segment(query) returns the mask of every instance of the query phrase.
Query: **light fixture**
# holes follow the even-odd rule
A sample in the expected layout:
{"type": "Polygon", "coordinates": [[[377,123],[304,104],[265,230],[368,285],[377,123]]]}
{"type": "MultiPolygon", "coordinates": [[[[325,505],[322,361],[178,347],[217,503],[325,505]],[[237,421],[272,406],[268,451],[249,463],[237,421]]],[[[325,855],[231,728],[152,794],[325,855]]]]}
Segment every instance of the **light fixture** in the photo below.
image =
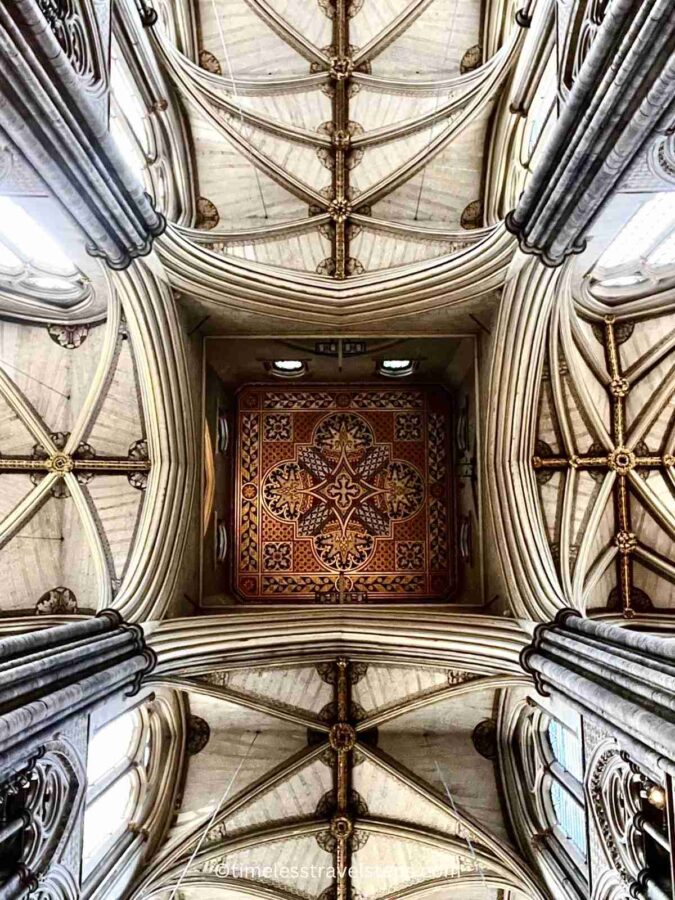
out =
{"type": "Polygon", "coordinates": [[[216,441],[217,451],[222,454],[225,454],[228,448],[229,442],[229,427],[225,411],[219,408],[217,413],[216,428],[216,441]]]}
{"type": "Polygon", "coordinates": [[[411,374],[415,371],[417,364],[416,360],[404,359],[384,359],[377,362],[377,373],[389,377],[403,377],[411,374]]]}
{"type": "Polygon", "coordinates": [[[664,789],[658,785],[654,784],[648,789],[647,796],[647,802],[658,810],[664,810],[666,807],[666,794],[664,789]]]}
{"type": "Polygon", "coordinates": [[[296,359],[284,359],[271,361],[266,367],[276,376],[289,378],[298,377],[306,373],[307,369],[307,365],[304,361],[296,359]]]}

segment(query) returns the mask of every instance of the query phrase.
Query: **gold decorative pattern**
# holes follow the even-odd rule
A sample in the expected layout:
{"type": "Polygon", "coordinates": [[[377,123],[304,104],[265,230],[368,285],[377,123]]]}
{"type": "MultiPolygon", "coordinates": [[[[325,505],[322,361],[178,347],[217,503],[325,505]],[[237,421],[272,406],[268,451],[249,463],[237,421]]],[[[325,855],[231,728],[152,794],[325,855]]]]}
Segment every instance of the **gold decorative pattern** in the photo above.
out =
{"type": "Polygon", "coordinates": [[[454,555],[451,551],[452,472],[449,463],[449,419],[447,395],[441,389],[312,389],[277,391],[251,386],[240,392],[234,536],[237,546],[234,585],[239,595],[248,601],[285,597],[320,602],[363,602],[403,594],[410,599],[446,599],[454,585],[454,555]],[[343,591],[336,586],[336,577],[347,578],[343,591]]]}
{"type": "Polygon", "coordinates": [[[609,315],[604,318],[604,337],[605,357],[610,378],[606,387],[610,404],[612,449],[606,451],[594,444],[588,454],[572,454],[567,457],[551,455],[533,455],[532,464],[538,476],[557,470],[574,469],[600,475],[612,471],[616,476],[614,486],[615,535],[614,544],[617,549],[617,578],[622,610],[625,617],[630,618],[634,616],[633,556],[639,545],[639,538],[632,532],[629,481],[630,473],[634,471],[639,475],[650,470],[671,468],[675,460],[671,454],[652,454],[645,451],[646,447],[642,441],[632,447],[626,446],[626,399],[630,391],[630,385],[622,370],[619,348],[621,341],[617,336],[622,326],[615,324],[614,316],[609,315]]]}

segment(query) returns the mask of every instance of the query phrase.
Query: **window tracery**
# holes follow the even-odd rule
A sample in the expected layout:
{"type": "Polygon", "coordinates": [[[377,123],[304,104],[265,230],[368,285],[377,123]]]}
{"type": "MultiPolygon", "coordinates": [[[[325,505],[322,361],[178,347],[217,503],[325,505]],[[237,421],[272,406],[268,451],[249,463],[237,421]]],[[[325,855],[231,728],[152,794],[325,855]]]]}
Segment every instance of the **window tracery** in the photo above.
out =
{"type": "Polygon", "coordinates": [[[152,131],[149,124],[147,110],[144,106],[117,43],[113,42],[111,54],[111,104],[110,127],[111,133],[130,170],[138,172],[143,179],[148,167],[148,161],[153,155],[152,131]]]}
{"type": "Polygon", "coordinates": [[[107,897],[113,873],[116,882],[130,882],[144,857],[153,853],[163,838],[169,825],[179,784],[178,773],[182,767],[186,736],[185,732],[186,712],[182,695],[170,690],[162,690],[148,695],[144,701],[104,722],[90,735],[87,765],[88,786],[84,818],[82,860],[83,895],[98,898],[107,897]]]}
{"type": "Polygon", "coordinates": [[[665,281],[671,281],[675,276],[675,196],[669,192],[661,192],[650,197],[619,232],[599,258],[591,273],[591,291],[601,296],[622,295],[638,292],[643,293],[665,281]]]}
{"type": "Polygon", "coordinates": [[[551,52],[543,72],[528,115],[527,128],[527,139],[525,145],[527,153],[527,166],[532,170],[533,162],[557,118],[557,83],[558,71],[555,53],[551,52]]]}
{"type": "Polygon", "coordinates": [[[111,54],[110,132],[120,153],[130,169],[145,186],[158,208],[168,210],[170,182],[174,174],[173,169],[174,163],[170,160],[171,148],[166,143],[167,134],[159,118],[168,110],[168,100],[157,97],[155,92],[142,82],[142,78],[118,40],[113,40],[111,54]]]}
{"type": "Polygon", "coordinates": [[[86,296],[89,290],[87,278],[75,265],[49,233],[27,213],[21,205],[7,196],[0,196],[0,281],[0,288],[9,292],[30,295],[41,301],[61,306],[67,305],[86,296]]]}
{"type": "Polygon", "coordinates": [[[579,734],[537,705],[524,704],[514,733],[516,772],[522,793],[521,808],[531,844],[541,862],[556,882],[570,882],[576,886],[578,896],[585,896],[588,875],[587,868],[586,813],[583,788],[584,772],[583,754],[579,734]]]}
{"type": "Polygon", "coordinates": [[[146,765],[144,761],[149,740],[148,713],[135,709],[122,714],[95,733],[89,744],[87,771],[88,784],[87,803],[84,819],[83,860],[83,878],[87,877],[128,827],[143,799],[146,776],[146,765]]]}
{"type": "Polygon", "coordinates": [[[640,832],[636,824],[643,805],[641,794],[644,780],[618,749],[613,740],[597,748],[590,766],[588,784],[591,810],[598,832],[602,837],[602,846],[608,860],[624,885],[629,886],[635,882],[644,867],[644,856],[640,832]]]}
{"type": "Polygon", "coordinates": [[[555,818],[554,826],[561,830],[566,840],[571,841],[575,849],[585,858],[586,854],[586,826],[584,805],[579,799],[582,795],[583,767],[581,744],[578,736],[555,719],[550,719],[547,728],[547,736],[554,762],[548,765],[551,774],[549,790],[555,818]]]}
{"type": "Polygon", "coordinates": [[[36,891],[32,896],[74,896],[74,894],[51,894],[47,886],[49,881],[70,883],[72,879],[66,869],[61,870],[59,862],[79,814],[84,796],[85,779],[77,750],[66,738],[60,737],[47,742],[24,768],[0,784],[0,891],[3,896],[19,896],[18,889],[36,891]]]}

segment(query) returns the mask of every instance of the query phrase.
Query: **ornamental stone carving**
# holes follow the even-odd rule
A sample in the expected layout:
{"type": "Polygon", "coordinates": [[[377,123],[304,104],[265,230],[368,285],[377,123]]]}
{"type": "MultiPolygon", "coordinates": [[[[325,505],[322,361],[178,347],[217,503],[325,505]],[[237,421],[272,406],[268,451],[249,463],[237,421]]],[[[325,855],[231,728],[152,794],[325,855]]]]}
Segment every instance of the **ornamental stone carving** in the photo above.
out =
{"type": "Polygon", "coordinates": [[[619,750],[614,740],[610,739],[597,747],[589,768],[587,790],[590,801],[590,810],[603,852],[623,883],[628,886],[633,884],[645,865],[640,836],[635,824],[635,818],[641,810],[640,792],[644,779],[619,750]]]}

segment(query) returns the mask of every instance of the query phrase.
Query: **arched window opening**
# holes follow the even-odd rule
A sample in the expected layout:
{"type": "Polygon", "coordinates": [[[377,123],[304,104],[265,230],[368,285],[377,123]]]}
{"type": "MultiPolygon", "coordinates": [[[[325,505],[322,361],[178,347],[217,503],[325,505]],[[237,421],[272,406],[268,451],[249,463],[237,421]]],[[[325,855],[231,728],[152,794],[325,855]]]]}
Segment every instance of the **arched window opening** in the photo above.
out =
{"type": "Polygon", "coordinates": [[[163,839],[169,826],[183,763],[185,713],[183,696],[173,691],[161,690],[107,721],[100,721],[90,735],[87,762],[87,789],[84,819],[82,856],[82,896],[90,900],[108,900],[114,880],[116,896],[120,896],[118,888],[132,882],[144,860],[153,854],[163,839]]]}
{"type": "Polygon", "coordinates": [[[115,719],[95,733],[89,744],[87,774],[89,786],[96,785],[105,775],[133,758],[133,752],[138,741],[139,731],[142,727],[140,714],[134,710],[115,719]]]}
{"type": "Polygon", "coordinates": [[[533,161],[539,149],[544,143],[557,118],[557,61],[555,53],[551,53],[546,64],[528,114],[525,146],[528,166],[532,169],[533,161]]]}
{"type": "Polygon", "coordinates": [[[142,179],[147,169],[152,150],[151,141],[151,131],[148,120],[147,110],[143,104],[117,43],[113,42],[111,53],[111,96],[110,129],[118,148],[131,170],[138,173],[142,179]]]}
{"type": "Polygon", "coordinates": [[[32,295],[41,300],[59,304],[81,298],[85,292],[87,280],[53,237],[17,202],[9,197],[0,196],[0,286],[12,292],[32,295]]]}
{"type": "Polygon", "coordinates": [[[157,206],[164,209],[167,201],[166,162],[160,155],[157,130],[159,126],[157,119],[151,115],[151,111],[161,110],[163,101],[159,101],[159,108],[153,99],[144,94],[142,85],[137,82],[135,75],[117,41],[113,41],[111,53],[111,86],[110,131],[119,151],[131,171],[136,173],[157,206]]]}
{"type": "Polygon", "coordinates": [[[591,273],[591,290],[599,295],[620,296],[651,289],[660,282],[675,280],[675,201],[672,193],[663,192],[654,195],[645,202],[615,237],[599,258],[591,273]]]}
{"type": "Polygon", "coordinates": [[[146,767],[146,752],[149,742],[148,716],[137,709],[127,712],[110,722],[93,735],[89,744],[87,770],[88,783],[87,804],[84,820],[83,853],[83,879],[88,876],[133,820],[134,814],[142,801],[146,767]]]}
{"type": "Polygon", "coordinates": [[[545,782],[552,815],[551,828],[565,850],[577,865],[585,864],[587,855],[586,818],[583,789],[584,767],[582,746],[578,733],[556,719],[549,717],[546,729],[550,756],[547,767],[548,776],[545,782]]]}
{"type": "Polygon", "coordinates": [[[139,787],[138,780],[133,771],[128,770],[117,779],[101,794],[87,806],[84,819],[83,858],[83,876],[86,878],[96,864],[115,841],[124,831],[131,820],[131,815],[135,806],[139,787]]]}
{"type": "Polygon", "coordinates": [[[581,737],[581,723],[572,710],[557,710],[559,717],[529,698],[510,708],[507,701],[506,713],[513,724],[509,737],[503,736],[505,777],[509,790],[508,799],[510,814],[517,832],[523,835],[524,850],[531,854],[533,864],[541,870],[553,896],[564,887],[566,897],[588,898],[587,821],[584,787],[585,761],[581,737]]]}

